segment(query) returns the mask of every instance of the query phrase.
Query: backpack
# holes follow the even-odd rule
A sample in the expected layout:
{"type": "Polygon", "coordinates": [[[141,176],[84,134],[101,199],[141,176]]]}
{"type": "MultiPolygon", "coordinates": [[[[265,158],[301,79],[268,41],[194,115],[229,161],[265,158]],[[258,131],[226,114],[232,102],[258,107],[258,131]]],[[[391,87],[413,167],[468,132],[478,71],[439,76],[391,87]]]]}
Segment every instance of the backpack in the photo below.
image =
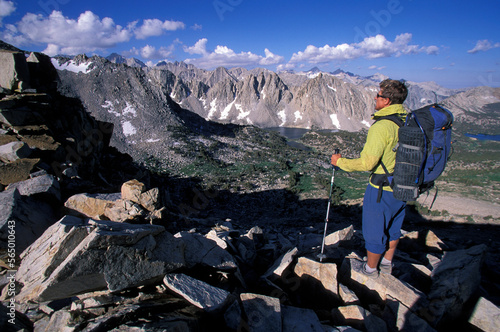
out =
{"type": "Polygon", "coordinates": [[[377,119],[387,119],[392,121],[400,127],[398,131],[398,143],[395,148],[396,156],[396,161],[393,175],[389,174],[384,164],[382,163],[386,178],[392,189],[395,198],[402,201],[415,201],[423,193],[434,187],[435,180],[442,174],[451,155],[451,131],[454,118],[450,111],[436,104],[432,104],[411,112],[407,115],[405,123],[395,115],[384,116],[377,119]]]}

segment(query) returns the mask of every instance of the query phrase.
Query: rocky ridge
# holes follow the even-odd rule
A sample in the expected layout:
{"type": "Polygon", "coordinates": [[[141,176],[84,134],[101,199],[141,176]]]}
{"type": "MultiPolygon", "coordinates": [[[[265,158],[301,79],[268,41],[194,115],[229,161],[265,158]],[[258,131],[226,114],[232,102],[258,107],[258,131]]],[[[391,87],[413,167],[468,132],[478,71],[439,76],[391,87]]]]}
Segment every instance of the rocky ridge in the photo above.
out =
{"type": "MultiPolygon", "coordinates": [[[[2,244],[9,248],[8,225],[16,224],[16,238],[25,242],[16,244],[16,264],[2,270],[2,328],[46,331],[155,330],[207,331],[214,330],[291,331],[295,330],[330,331],[350,329],[392,331],[471,329],[498,330],[498,255],[496,228],[480,230],[492,237],[487,246],[471,235],[478,226],[455,226],[455,235],[467,233],[467,237],[449,237],[454,228],[430,231],[423,225],[422,229],[405,231],[392,274],[370,279],[360,273],[362,239],[359,234],[359,210],[357,206],[335,208],[325,244],[326,261],[317,262],[324,227],[320,217],[313,225],[303,217],[311,213],[304,202],[283,195],[279,204],[275,193],[253,193],[253,201],[245,201],[245,197],[230,192],[202,191],[186,179],[161,179],[133,163],[131,159],[109,147],[111,128],[89,116],[78,102],[36,83],[43,81],[36,74],[48,58],[35,54],[40,61],[23,72],[10,72],[10,86],[2,86],[1,98],[2,122],[2,186],[2,244]],[[229,198],[233,210],[240,209],[241,215],[233,220],[223,217],[227,209],[206,218],[203,214],[191,214],[192,210],[210,211],[209,204],[229,198]],[[190,188],[194,195],[183,201],[174,196],[190,188]],[[272,222],[273,214],[288,210],[289,215],[272,222]],[[15,177],[4,177],[11,169],[18,170],[15,177]],[[303,219],[302,225],[292,218],[303,219]]],[[[422,218],[410,213],[408,227],[415,227],[422,218]]],[[[26,59],[9,52],[4,59],[21,62],[26,59]]],[[[326,202],[312,202],[315,211],[326,202]]],[[[11,263],[6,251],[2,262],[11,263]]],[[[240,131],[251,134],[252,128],[240,131]]]]}
{"type": "MultiPolygon", "coordinates": [[[[317,69],[302,73],[280,72],[276,73],[262,68],[248,70],[241,68],[226,69],[221,67],[210,72],[179,62],[162,62],[153,67],[143,67],[144,71],[156,77],[160,75],[156,71],[169,72],[173,74],[168,80],[151,80],[176,102],[206,119],[227,123],[253,125],[260,127],[280,127],[335,129],[357,131],[368,126],[374,104],[373,97],[378,88],[378,84],[384,77],[378,76],[364,78],[340,71],[332,73],[321,72],[317,69]]],[[[432,83],[419,83],[409,82],[410,96],[407,102],[408,109],[415,109],[428,104],[439,101],[460,91],[445,89],[432,83]]],[[[125,63],[126,59],[110,55],[109,59],[118,64],[125,63]]],[[[67,63],[76,60],[66,59],[59,59],[67,63]]],[[[82,90],[75,84],[74,90],[82,90]]],[[[96,109],[97,105],[92,105],[91,109],[96,109]]],[[[94,58],[86,61],[99,61],[94,58]]],[[[81,98],[86,99],[83,93],[81,98]]]]}

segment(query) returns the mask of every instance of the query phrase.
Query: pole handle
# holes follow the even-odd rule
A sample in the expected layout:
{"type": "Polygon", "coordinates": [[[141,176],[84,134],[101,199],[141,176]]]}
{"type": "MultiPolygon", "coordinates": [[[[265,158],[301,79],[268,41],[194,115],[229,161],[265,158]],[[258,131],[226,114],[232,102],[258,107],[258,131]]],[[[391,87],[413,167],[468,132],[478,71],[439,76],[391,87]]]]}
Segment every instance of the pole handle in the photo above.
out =
{"type": "MultiPolygon", "coordinates": [[[[339,154],[340,152],[341,151],[337,148],[334,149],[334,154],[339,154]]],[[[337,170],[339,170],[339,167],[332,165],[332,169],[337,170]]]]}

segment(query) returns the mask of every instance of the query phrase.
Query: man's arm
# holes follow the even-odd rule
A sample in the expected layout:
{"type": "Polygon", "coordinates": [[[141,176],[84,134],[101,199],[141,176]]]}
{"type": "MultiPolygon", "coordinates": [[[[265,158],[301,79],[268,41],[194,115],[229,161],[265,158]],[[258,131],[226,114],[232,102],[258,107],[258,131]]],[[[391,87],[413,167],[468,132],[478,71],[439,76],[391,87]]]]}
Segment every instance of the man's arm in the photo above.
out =
{"type": "Polygon", "coordinates": [[[338,167],[347,172],[358,171],[371,171],[377,166],[383,153],[385,146],[385,141],[383,135],[383,129],[381,132],[381,126],[373,125],[369,130],[365,144],[359,158],[354,159],[342,158],[340,154],[336,155],[332,155],[331,161],[333,165],[338,167]]]}

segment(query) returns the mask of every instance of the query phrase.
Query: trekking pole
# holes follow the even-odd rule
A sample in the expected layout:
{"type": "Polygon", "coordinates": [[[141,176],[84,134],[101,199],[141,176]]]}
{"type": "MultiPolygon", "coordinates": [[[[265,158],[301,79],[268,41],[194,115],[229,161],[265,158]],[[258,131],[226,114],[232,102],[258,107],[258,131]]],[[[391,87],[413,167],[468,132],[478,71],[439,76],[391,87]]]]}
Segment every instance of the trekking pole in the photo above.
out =
{"type": "MultiPolygon", "coordinates": [[[[332,196],[333,186],[335,175],[335,171],[339,169],[338,167],[332,165],[332,174],[330,187],[330,191],[328,199],[327,211],[325,220],[323,237],[322,242],[321,253],[317,256],[320,260],[321,263],[324,258],[326,258],[326,254],[325,256],[324,251],[325,240],[327,229],[327,225],[329,220],[329,216],[331,200],[332,196]]],[[[339,149],[335,149],[333,154],[339,154],[339,149]]]]}

